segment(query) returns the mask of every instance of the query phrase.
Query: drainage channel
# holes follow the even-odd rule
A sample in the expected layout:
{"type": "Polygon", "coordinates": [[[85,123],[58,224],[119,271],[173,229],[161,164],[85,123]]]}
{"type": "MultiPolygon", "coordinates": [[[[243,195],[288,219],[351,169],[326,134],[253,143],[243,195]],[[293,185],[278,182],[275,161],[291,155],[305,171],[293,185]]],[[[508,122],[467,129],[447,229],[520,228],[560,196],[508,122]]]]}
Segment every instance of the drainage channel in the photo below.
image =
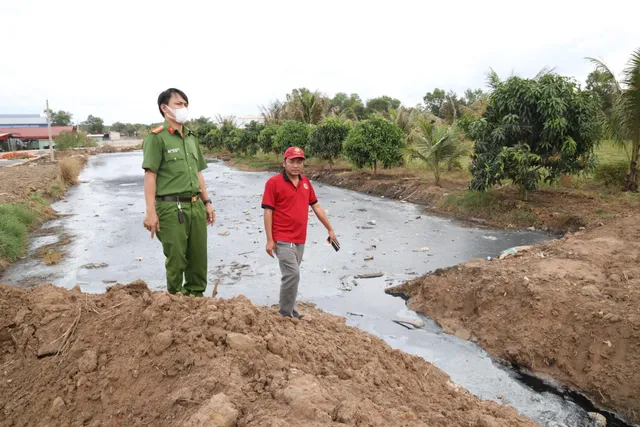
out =
{"type": "MultiPolygon", "coordinates": [[[[384,289],[426,272],[475,258],[492,256],[509,247],[537,243],[553,237],[542,233],[486,230],[471,228],[452,220],[430,216],[419,206],[375,197],[316,183],[316,194],[331,219],[341,243],[339,253],[325,244],[326,232],[320,223],[311,215],[298,299],[317,304],[322,310],[348,318],[347,323],[384,339],[390,346],[421,357],[443,370],[457,383],[479,397],[514,407],[522,414],[545,426],[555,422],[574,427],[587,425],[589,406],[577,399],[549,388],[535,389],[529,380],[498,364],[476,344],[445,334],[436,323],[407,309],[404,300],[384,294],[384,289]],[[423,320],[425,327],[410,331],[393,320],[423,320]],[[382,276],[362,280],[355,277],[366,275],[377,276],[378,271],[382,276]]],[[[164,259],[160,245],[141,225],[145,209],[140,152],[93,156],[81,176],[82,184],[70,191],[65,201],[53,205],[64,216],[55,222],[72,238],[66,259],[57,266],[44,266],[38,259],[30,259],[9,267],[2,280],[10,284],[26,283],[34,277],[46,277],[55,284],[72,288],[78,283],[85,292],[104,292],[108,283],[126,283],[139,279],[145,280],[152,289],[165,290],[164,259]]],[[[265,182],[272,174],[243,172],[218,163],[211,163],[203,173],[217,212],[217,225],[209,230],[208,251],[211,282],[221,281],[218,297],[229,298],[243,294],[260,306],[278,303],[280,271],[277,262],[264,254],[264,239],[260,201],[265,182]]],[[[629,426],[605,414],[612,420],[610,425],[629,426]]],[[[213,286],[208,286],[207,295],[211,295],[213,286]]]]}

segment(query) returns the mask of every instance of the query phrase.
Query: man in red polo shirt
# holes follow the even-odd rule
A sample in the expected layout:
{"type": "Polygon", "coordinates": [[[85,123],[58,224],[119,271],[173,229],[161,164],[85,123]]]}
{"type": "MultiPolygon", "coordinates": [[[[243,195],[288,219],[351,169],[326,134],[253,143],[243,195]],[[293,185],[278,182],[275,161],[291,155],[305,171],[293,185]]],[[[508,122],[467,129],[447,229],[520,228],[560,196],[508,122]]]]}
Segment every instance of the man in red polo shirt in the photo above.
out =
{"type": "Polygon", "coordinates": [[[303,150],[297,147],[290,147],[285,152],[283,164],[284,168],[283,172],[270,178],[266,183],[261,205],[264,210],[264,222],[267,238],[266,251],[269,256],[277,256],[282,274],[279,304],[279,311],[282,316],[289,317],[304,318],[297,311],[296,300],[300,274],[299,266],[302,260],[307,233],[308,215],[308,209],[310,205],[316,216],[329,232],[329,242],[339,243],[325,212],[318,202],[313,188],[307,177],[301,174],[305,158],[303,150]]]}

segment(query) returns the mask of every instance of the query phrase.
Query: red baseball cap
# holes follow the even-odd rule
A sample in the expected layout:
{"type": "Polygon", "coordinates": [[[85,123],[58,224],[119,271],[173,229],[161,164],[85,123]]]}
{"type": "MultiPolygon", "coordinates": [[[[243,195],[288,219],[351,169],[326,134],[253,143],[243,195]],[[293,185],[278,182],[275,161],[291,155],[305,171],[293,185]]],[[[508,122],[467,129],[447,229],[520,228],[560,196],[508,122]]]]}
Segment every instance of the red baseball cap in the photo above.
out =
{"type": "Polygon", "coordinates": [[[304,152],[301,148],[297,147],[290,147],[285,151],[284,158],[287,159],[299,158],[306,159],[305,156],[304,152]]]}

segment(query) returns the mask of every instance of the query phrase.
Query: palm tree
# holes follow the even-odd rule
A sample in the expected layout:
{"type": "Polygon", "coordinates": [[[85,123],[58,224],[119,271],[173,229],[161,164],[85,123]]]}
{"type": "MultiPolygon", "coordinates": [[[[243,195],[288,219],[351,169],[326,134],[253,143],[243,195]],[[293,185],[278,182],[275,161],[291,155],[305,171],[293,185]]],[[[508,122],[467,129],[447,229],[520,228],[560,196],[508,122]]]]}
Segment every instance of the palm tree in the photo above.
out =
{"type": "Polygon", "coordinates": [[[596,66],[596,70],[601,73],[604,82],[612,85],[614,89],[613,105],[611,111],[604,124],[605,133],[617,144],[626,148],[630,142],[631,147],[629,172],[624,190],[638,192],[638,162],[640,154],[640,47],[632,53],[619,81],[608,66],[602,61],[594,58],[586,58],[596,66]]]}
{"type": "Polygon", "coordinates": [[[390,109],[389,114],[391,121],[396,123],[403,131],[408,137],[413,129],[414,115],[412,109],[401,106],[397,109],[390,109]]]}
{"type": "Polygon", "coordinates": [[[410,146],[406,149],[406,153],[409,158],[417,158],[423,160],[433,171],[437,187],[440,186],[441,166],[446,162],[451,164],[465,153],[460,148],[460,140],[458,132],[452,127],[444,125],[436,125],[432,117],[426,116],[421,116],[416,119],[416,126],[409,136],[410,146]]]}
{"type": "Polygon", "coordinates": [[[285,114],[285,106],[281,101],[277,100],[266,106],[265,105],[259,106],[260,111],[265,123],[268,124],[280,124],[286,119],[285,114]]]}
{"type": "Polygon", "coordinates": [[[289,117],[303,122],[309,124],[320,124],[324,118],[328,113],[330,105],[330,99],[324,96],[318,91],[312,92],[305,88],[294,89],[290,95],[287,95],[287,101],[285,107],[286,112],[289,117]]]}

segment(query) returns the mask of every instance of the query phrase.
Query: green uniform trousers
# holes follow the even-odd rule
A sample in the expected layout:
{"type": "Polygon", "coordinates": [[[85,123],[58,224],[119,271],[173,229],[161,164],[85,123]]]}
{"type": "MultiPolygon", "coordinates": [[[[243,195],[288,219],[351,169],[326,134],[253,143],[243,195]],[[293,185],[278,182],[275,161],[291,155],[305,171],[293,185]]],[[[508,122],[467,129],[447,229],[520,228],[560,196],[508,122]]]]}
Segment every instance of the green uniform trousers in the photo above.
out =
{"type": "Polygon", "coordinates": [[[205,204],[199,199],[196,203],[182,202],[181,206],[184,216],[184,222],[180,223],[178,217],[178,207],[176,202],[170,201],[156,201],[156,212],[159,218],[160,230],[157,235],[162,244],[165,257],[166,276],[168,292],[173,294],[180,293],[187,295],[202,296],[207,287],[207,228],[205,204]]]}

